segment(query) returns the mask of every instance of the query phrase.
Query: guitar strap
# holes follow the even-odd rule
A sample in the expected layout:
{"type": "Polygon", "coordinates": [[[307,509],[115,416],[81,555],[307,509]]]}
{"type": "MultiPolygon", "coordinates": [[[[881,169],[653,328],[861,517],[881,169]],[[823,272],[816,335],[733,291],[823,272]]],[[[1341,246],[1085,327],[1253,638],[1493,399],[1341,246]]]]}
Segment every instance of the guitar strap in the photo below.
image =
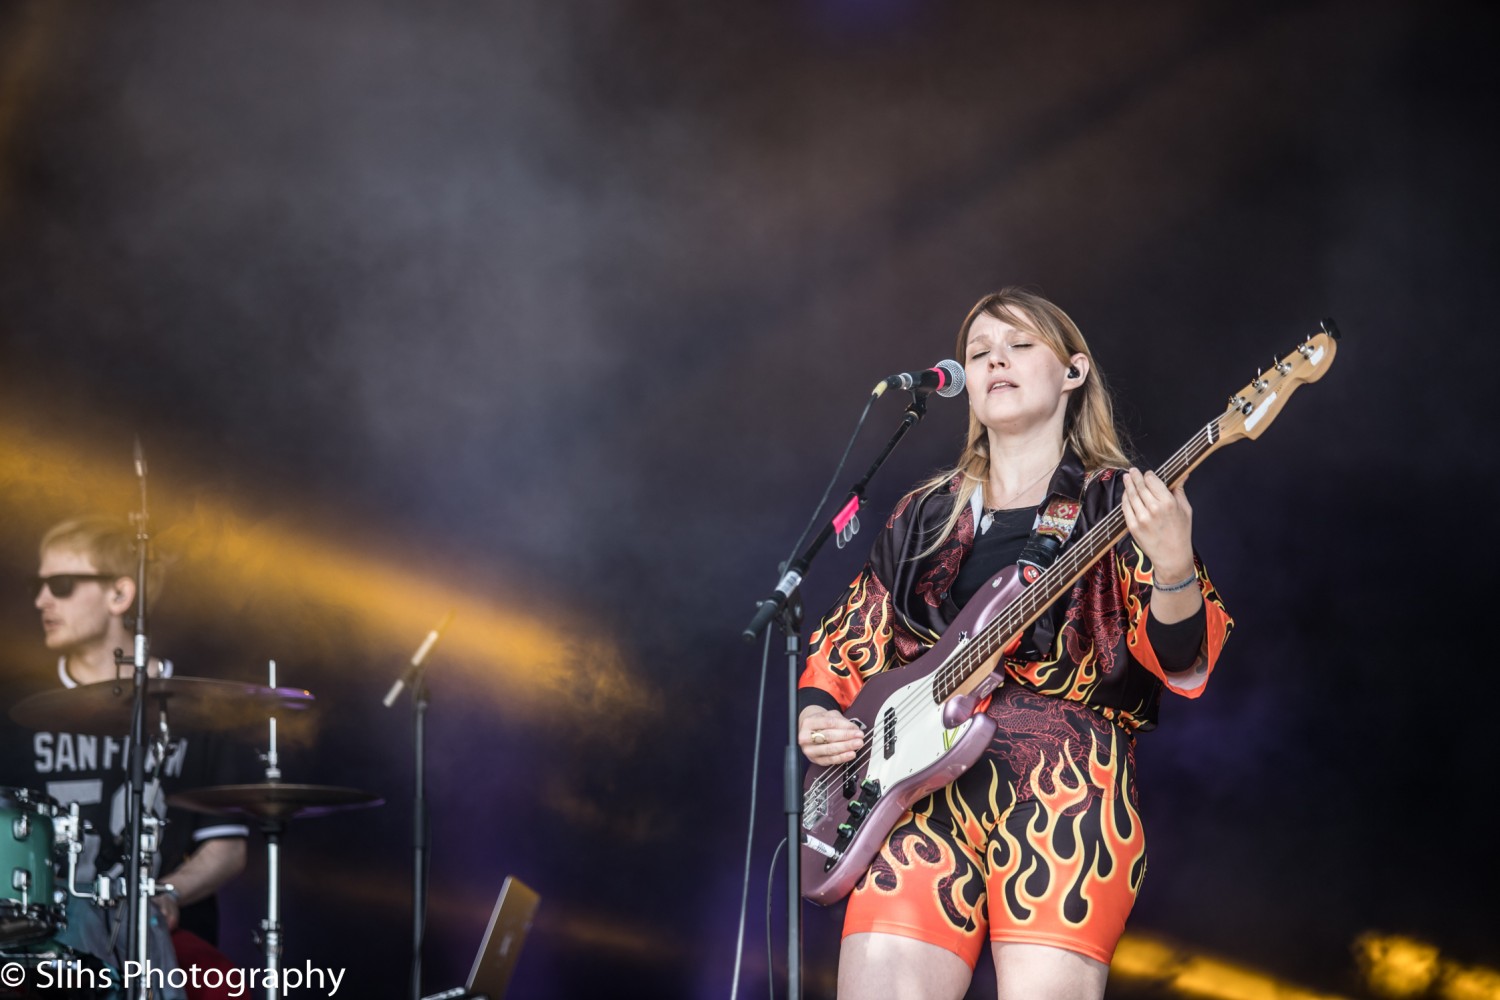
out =
{"type": "Polygon", "coordinates": [[[1054,493],[1036,518],[1032,532],[1017,561],[1022,579],[1028,586],[1051,566],[1071,536],[1081,511],[1080,500],[1054,493]]]}
{"type": "MultiPolygon", "coordinates": [[[[1031,534],[1017,559],[1017,565],[1023,582],[1028,586],[1053,564],[1073,534],[1081,513],[1081,496],[1093,476],[1081,476],[1068,485],[1080,495],[1071,497],[1061,490],[1054,491],[1048,498],[1038,514],[1031,534]]],[[[1058,628],[1056,617],[1059,605],[1055,604],[1038,617],[1026,634],[1024,656],[1036,659],[1052,647],[1058,628]]]]}

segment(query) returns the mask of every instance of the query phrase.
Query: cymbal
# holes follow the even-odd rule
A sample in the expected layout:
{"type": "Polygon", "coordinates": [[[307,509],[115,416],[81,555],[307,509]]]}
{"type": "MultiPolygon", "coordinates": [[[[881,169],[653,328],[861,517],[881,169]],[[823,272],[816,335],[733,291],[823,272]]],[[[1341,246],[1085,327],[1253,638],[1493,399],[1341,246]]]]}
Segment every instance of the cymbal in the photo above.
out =
{"type": "MultiPolygon", "coordinates": [[[[158,721],[165,710],[170,731],[224,732],[266,726],[269,714],[301,713],[312,706],[313,695],[304,689],[274,688],[205,678],[171,677],[150,679],[147,691],[146,728],[148,736],[158,731],[158,721]]],[[[128,676],[118,681],[105,681],[31,695],[11,707],[10,715],[16,722],[30,729],[122,737],[130,735],[133,682],[128,676]]]]}
{"type": "Polygon", "coordinates": [[[384,805],[384,800],[378,796],[356,789],[345,787],[272,782],[256,784],[213,786],[167,796],[168,805],[195,811],[218,814],[236,814],[252,819],[276,821],[325,815],[333,812],[384,805]]]}

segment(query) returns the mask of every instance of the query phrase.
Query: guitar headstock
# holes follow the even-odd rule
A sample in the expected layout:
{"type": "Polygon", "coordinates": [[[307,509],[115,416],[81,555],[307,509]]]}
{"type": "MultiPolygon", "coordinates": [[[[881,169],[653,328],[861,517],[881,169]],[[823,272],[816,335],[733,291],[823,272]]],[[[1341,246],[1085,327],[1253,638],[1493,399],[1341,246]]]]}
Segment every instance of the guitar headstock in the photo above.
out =
{"type": "Polygon", "coordinates": [[[1293,391],[1302,384],[1314,382],[1321,378],[1334,359],[1339,333],[1332,319],[1325,319],[1320,323],[1321,331],[1290,352],[1230,397],[1228,410],[1217,419],[1218,443],[1223,444],[1245,437],[1255,439],[1273,421],[1293,391]]]}

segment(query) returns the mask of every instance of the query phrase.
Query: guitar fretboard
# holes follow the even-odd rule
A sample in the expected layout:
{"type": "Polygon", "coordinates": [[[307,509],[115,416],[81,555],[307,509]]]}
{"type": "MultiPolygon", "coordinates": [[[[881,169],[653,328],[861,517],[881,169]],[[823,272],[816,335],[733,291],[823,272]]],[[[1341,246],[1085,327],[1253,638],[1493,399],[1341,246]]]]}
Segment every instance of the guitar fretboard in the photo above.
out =
{"type": "MultiPolygon", "coordinates": [[[[951,697],[1015,636],[1031,624],[1095,563],[1107,553],[1127,532],[1123,512],[1118,504],[1067,548],[1054,564],[1040,574],[999,616],[983,627],[949,664],[933,675],[933,700],[939,704],[951,697]]],[[[1206,425],[1155,471],[1169,488],[1175,487],[1213,448],[1220,436],[1219,416],[1206,425]]]]}

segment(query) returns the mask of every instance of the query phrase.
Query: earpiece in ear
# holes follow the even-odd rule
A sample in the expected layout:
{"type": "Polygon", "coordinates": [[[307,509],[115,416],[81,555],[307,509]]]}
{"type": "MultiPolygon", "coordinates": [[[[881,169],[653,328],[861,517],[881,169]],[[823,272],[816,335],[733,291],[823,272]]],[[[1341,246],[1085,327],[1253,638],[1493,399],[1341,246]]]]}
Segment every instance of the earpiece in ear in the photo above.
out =
{"type": "Polygon", "coordinates": [[[1073,379],[1081,378],[1081,373],[1076,366],[1070,366],[1068,370],[1068,378],[1073,379]]]}

